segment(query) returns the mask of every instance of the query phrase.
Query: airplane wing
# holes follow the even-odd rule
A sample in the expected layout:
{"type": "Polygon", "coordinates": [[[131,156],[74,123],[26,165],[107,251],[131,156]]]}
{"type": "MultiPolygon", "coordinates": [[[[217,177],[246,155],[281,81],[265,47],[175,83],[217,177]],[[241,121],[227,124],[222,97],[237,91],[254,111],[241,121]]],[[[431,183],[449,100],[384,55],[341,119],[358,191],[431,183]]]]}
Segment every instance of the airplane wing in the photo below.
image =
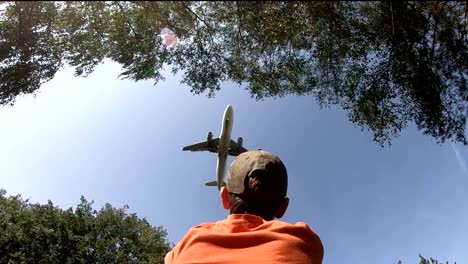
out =
{"type": "Polygon", "coordinates": [[[205,141],[190,145],[183,148],[183,151],[203,151],[218,152],[219,140],[219,138],[215,138],[208,142],[209,141],[205,141]]]}
{"type": "Polygon", "coordinates": [[[231,139],[229,147],[229,152],[228,154],[232,156],[237,156],[242,153],[248,151],[248,150],[241,146],[240,149],[237,143],[231,139]]]}

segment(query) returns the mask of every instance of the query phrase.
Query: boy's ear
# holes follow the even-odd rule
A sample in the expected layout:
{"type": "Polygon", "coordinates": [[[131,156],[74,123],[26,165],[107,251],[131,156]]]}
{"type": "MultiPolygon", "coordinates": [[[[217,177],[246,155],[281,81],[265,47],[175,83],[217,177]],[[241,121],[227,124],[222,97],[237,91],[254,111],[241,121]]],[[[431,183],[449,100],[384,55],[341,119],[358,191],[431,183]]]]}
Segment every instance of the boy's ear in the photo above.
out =
{"type": "Polygon", "coordinates": [[[230,209],[230,205],[229,194],[225,186],[223,186],[220,191],[220,193],[222,204],[224,209],[228,210],[230,209]]]}
{"type": "Polygon", "coordinates": [[[289,198],[287,197],[285,197],[280,203],[274,216],[276,217],[274,218],[281,218],[285,213],[288,207],[289,203],[289,198]]]}

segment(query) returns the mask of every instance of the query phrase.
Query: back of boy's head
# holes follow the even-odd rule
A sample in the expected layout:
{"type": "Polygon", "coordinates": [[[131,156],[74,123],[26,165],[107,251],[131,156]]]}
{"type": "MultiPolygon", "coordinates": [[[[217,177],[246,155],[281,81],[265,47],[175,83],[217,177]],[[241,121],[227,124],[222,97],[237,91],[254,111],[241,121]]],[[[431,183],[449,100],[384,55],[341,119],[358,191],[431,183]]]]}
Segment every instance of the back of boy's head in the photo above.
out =
{"type": "Polygon", "coordinates": [[[228,174],[226,187],[229,194],[230,206],[230,214],[245,213],[256,215],[266,220],[272,220],[279,205],[286,197],[287,193],[288,177],[286,168],[281,160],[275,155],[270,152],[262,150],[255,150],[242,153],[234,160],[229,170],[228,174]]]}

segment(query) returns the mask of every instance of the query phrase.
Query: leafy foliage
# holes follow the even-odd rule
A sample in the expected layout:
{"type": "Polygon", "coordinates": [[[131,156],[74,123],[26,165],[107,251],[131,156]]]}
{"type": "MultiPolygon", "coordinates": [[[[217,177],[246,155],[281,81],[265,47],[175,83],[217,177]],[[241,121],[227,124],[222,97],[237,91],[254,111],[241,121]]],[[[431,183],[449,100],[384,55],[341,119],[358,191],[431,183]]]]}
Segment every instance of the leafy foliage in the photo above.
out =
{"type": "Polygon", "coordinates": [[[314,96],[321,107],[337,105],[346,110],[350,121],[374,133],[374,140],[383,145],[401,133],[412,122],[424,133],[440,142],[451,140],[467,144],[465,133],[468,105],[467,70],[468,66],[467,3],[460,1],[333,2],[267,1],[250,2],[240,1],[170,1],[166,2],[126,1],[93,2],[85,1],[54,2],[8,2],[0,21],[0,104],[12,103],[18,94],[33,93],[65,63],[75,67],[77,76],[85,76],[107,58],[122,65],[123,71],[119,76],[136,81],[150,79],[156,82],[164,78],[161,73],[165,64],[183,73],[182,82],[190,86],[193,93],[214,96],[224,81],[233,81],[244,85],[255,99],[282,97],[289,94],[314,96]],[[180,45],[176,48],[167,47],[160,33],[166,27],[178,36],[180,45]]]}
{"type": "Polygon", "coordinates": [[[56,29],[56,20],[57,10],[52,2],[22,2],[14,5],[10,5],[5,9],[0,24],[0,104],[5,104],[12,103],[16,96],[34,92],[45,82],[53,78],[55,74],[61,66],[61,59],[60,44],[54,36],[54,32],[56,29]]]}
{"type": "Polygon", "coordinates": [[[144,219],[140,219],[134,214],[127,214],[128,207],[120,208],[114,208],[109,203],[98,211],[92,209],[92,202],[88,202],[83,196],[75,210],[69,209],[63,210],[53,205],[51,201],[44,205],[31,203],[27,200],[22,199],[20,195],[7,197],[5,190],[0,190],[0,263],[164,263],[164,257],[171,247],[166,239],[166,231],[161,227],[153,227],[144,219]]]}

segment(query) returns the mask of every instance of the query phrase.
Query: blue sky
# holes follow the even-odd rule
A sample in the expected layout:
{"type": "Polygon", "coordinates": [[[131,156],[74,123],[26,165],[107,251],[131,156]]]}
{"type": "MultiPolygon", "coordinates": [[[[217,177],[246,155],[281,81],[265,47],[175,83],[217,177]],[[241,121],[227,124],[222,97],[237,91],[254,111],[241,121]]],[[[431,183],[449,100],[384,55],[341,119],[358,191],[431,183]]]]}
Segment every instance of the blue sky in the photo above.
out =
{"type": "Polygon", "coordinates": [[[170,242],[176,243],[192,225],[224,218],[228,212],[221,208],[217,189],[205,187],[204,183],[215,179],[216,154],[181,152],[182,147],[205,139],[208,131],[219,135],[222,115],[226,105],[231,104],[234,109],[233,137],[243,136],[246,149],[263,148],[280,156],[288,168],[290,206],[283,220],[290,222],[305,221],[320,235],[325,247],[325,263],[395,263],[400,259],[405,263],[418,263],[418,254],[459,263],[468,263],[468,195],[467,148],[460,145],[439,145],[413,128],[406,129],[390,148],[381,149],[372,139],[372,135],[350,123],[341,109],[319,109],[313,97],[290,97],[254,101],[243,88],[227,83],[214,99],[190,94],[188,86],[179,84],[177,76],[167,75],[167,79],[154,87],[152,81],[138,82],[118,79],[119,65],[106,62],[87,78],[74,78],[71,70],[62,71],[51,81],[45,84],[36,97],[26,96],[18,99],[15,107],[0,107],[0,186],[11,195],[18,193],[34,202],[44,203],[49,199],[62,208],[74,207],[79,201],[80,194],[95,202],[95,209],[107,202],[119,207],[129,204],[130,211],[148,219],[151,224],[165,226],[170,242]]]}

